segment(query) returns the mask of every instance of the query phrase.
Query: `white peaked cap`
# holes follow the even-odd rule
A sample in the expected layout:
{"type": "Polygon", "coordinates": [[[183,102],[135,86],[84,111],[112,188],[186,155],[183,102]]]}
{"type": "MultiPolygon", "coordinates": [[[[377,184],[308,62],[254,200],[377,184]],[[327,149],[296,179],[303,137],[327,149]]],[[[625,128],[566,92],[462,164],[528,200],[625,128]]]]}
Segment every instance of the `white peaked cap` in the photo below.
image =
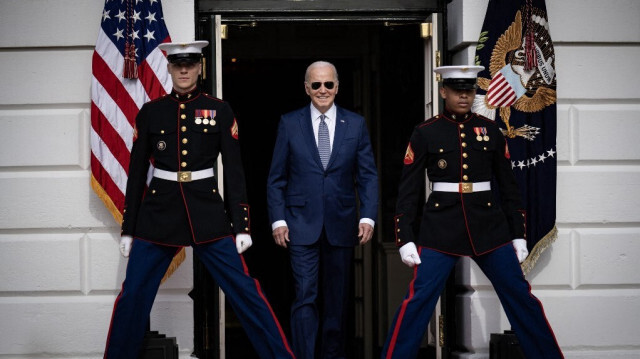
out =
{"type": "Polygon", "coordinates": [[[202,50],[205,47],[209,44],[209,41],[200,40],[199,41],[187,42],[178,42],[164,43],[157,45],[161,50],[166,52],[168,60],[171,62],[182,61],[190,61],[199,60],[201,56],[202,50]]]}
{"type": "Polygon", "coordinates": [[[476,84],[477,74],[484,69],[484,66],[459,65],[457,66],[444,66],[436,67],[433,71],[441,75],[444,84],[453,88],[464,89],[476,89],[476,84]]]}

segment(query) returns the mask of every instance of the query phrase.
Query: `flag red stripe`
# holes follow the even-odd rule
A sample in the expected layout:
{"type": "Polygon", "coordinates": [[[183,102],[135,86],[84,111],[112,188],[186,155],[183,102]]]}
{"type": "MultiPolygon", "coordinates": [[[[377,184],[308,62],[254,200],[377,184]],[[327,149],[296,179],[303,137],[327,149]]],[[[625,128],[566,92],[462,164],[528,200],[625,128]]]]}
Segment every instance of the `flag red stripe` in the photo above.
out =
{"type": "Polygon", "coordinates": [[[114,129],[109,121],[105,117],[97,106],[92,101],[91,106],[91,121],[92,127],[109,149],[112,154],[118,161],[128,175],[128,170],[130,158],[130,153],[126,146],[126,145],[120,134],[114,129]]]}
{"type": "Polygon", "coordinates": [[[507,107],[510,106],[516,101],[516,97],[515,92],[511,91],[509,95],[505,100],[503,105],[507,107]]]}
{"type": "Polygon", "coordinates": [[[514,103],[516,99],[515,92],[506,79],[503,75],[499,73],[492,81],[489,86],[487,94],[487,101],[490,105],[498,107],[506,107],[510,106],[514,103]]]}
{"type": "Polygon", "coordinates": [[[490,86],[489,84],[489,89],[491,89],[495,87],[500,84],[502,84],[506,82],[506,80],[502,74],[498,73],[491,81],[490,86]]]}
{"type": "Polygon", "coordinates": [[[490,103],[495,103],[495,105],[500,106],[509,106],[506,104],[513,100],[515,100],[515,93],[513,90],[507,89],[507,90],[494,100],[491,100],[490,103]]]}
{"type": "Polygon", "coordinates": [[[489,89],[487,95],[489,99],[493,98],[499,93],[508,85],[505,79],[505,78],[500,75],[499,75],[495,78],[494,78],[490,84],[489,89]]]}
{"type": "Polygon", "coordinates": [[[92,63],[94,76],[98,81],[110,95],[113,100],[118,106],[126,117],[129,123],[134,127],[135,121],[135,117],[139,109],[129,93],[122,84],[119,79],[111,70],[101,57],[95,52],[94,53],[92,63]]]}
{"type": "Polygon", "coordinates": [[[500,74],[498,74],[491,82],[489,88],[492,89],[500,85],[503,85],[505,82],[506,84],[506,79],[500,74]]]}
{"type": "Polygon", "coordinates": [[[510,97],[514,94],[514,92],[509,90],[510,89],[506,89],[496,97],[493,101],[500,104],[500,103],[504,103],[508,101],[510,97]]]}
{"type": "Polygon", "coordinates": [[[494,99],[500,97],[502,93],[508,89],[508,84],[504,83],[506,84],[500,84],[499,86],[495,86],[492,90],[491,88],[490,91],[489,95],[490,99],[494,99]]]}
{"type": "Polygon", "coordinates": [[[146,90],[148,97],[154,99],[166,95],[166,92],[161,83],[158,79],[155,73],[146,61],[143,61],[138,68],[138,72],[139,78],[141,82],[146,90]]]}
{"type": "Polygon", "coordinates": [[[490,103],[494,102],[498,102],[501,97],[502,97],[503,93],[504,92],[497,92],[490,94],[493,96],[488,97],[488,102],[490,103]]]}
{"type": "Polygon", "coordinates": [[[109,196],[116,207],[120,209],[124,208],[124,195],[115,183],[110,176],[104,169],[98,159],[97,159],[92,152],[91,157],[91,170],[94,177],[98,181],[105,191],[109,196]]]}

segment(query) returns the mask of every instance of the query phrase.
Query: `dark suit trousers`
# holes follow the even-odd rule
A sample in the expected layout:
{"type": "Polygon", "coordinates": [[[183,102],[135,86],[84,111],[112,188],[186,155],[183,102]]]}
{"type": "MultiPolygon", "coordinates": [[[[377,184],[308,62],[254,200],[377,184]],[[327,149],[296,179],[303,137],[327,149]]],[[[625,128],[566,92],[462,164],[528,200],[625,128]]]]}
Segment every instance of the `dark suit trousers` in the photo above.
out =
{"type": "Polygon", "coordinates": [[[321,327],[321,336],[318,343],[320,350],[320,358],[345,358],[346,321],[347,305],[350,293],[351,267],[354,249],[350,247],[340,247],[329,245],[323,229],[320,239],[312,245],[289,245],[292,269],[295,286],[295,298],[291,311],[292,345],[297,359],[313,359],[316,351],[317,334],[321,327]]]}
{"type": "MultiPolygon", "coordinates": [[[[541,303],[531,292],[530,286],[523,274],[512,246],[508,244],[481,256],[472,257],[492,283],[512,327],[518,339],[523,352],[528,359],[555,359],[563,357],[552,330],[545,316],[541,303]]],[[[414,268],[414,277],[410,284],[408,293],[397,311],[384,346],[381,358],[416,358],[421,341],[427,328],[428,323],[449,274],[459,257],[420,247],[419,251],[422,264],[414,268]]]]}
{"type": "MultiPolygon", "coordinates": [[[[238,255],[233,237],[230,236],[207,244],[193,245],[194,252],[205,265],[212,276],[225,293],[260,358],[293,358],[292,352],[281,328],[257,280],[250,276],[242,255],[238,255]]],[[[162,278],[178,248],[159,245],[136,239],[133,244],[122,289],[115,302],[104,358],[114,359],[137,359],[140,351],[150,312],[162,278]]]]}

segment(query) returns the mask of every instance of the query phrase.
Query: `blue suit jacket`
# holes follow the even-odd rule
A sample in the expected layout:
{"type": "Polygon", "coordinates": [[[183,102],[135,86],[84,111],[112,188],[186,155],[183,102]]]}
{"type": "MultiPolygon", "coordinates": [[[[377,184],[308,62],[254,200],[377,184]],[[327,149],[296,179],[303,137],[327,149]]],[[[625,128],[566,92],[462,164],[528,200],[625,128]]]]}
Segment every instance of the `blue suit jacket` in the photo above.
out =
{"type": "Polygon", "coordinates": [[[310,114],[310,105],[299,110],[283,115],[280,122],[268,180],[267,197],[271,223],[280,220],[286,220],[289,231],[289,238],[292,245],[308,245],[317,241],[324,225],[329,243],[338,246],[355,246],[358,242],[357,237],[359,218],[370,218],[376,221],[378,200],[378,179],[368,131],[363,117],[347,110],[337,107],[335,132],[331,155],[326,171],[322,167],[314,135],[310,114]],[[356,196],[357,192],[359,200],[359,217],[356,196]]]}

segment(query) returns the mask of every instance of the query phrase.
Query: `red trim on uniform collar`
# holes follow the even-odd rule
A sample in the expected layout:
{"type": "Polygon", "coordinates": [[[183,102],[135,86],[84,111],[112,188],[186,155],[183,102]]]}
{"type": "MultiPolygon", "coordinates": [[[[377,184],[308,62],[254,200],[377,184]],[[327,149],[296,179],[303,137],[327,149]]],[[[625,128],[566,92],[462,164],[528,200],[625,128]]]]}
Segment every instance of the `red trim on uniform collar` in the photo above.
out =
{"type": "Polygon", "coordinates": [[[463,115],[458,115],[454,114],[446,109],[442,112],[442,116],[443,116],[452,121],[457,122],[464,122],[472,118],[474,114],[474,113],[470,111],[463,115]]]}
{"type": "Polygon", "coordinates": [[[173,88],[170,95],[172,99],[180,101],[186,101],[191,100],[195,98],[199,95],[201,91],[199,87],[196,86],[192,91],[185,93],[179,93],[174,89],[173,88]]]}

